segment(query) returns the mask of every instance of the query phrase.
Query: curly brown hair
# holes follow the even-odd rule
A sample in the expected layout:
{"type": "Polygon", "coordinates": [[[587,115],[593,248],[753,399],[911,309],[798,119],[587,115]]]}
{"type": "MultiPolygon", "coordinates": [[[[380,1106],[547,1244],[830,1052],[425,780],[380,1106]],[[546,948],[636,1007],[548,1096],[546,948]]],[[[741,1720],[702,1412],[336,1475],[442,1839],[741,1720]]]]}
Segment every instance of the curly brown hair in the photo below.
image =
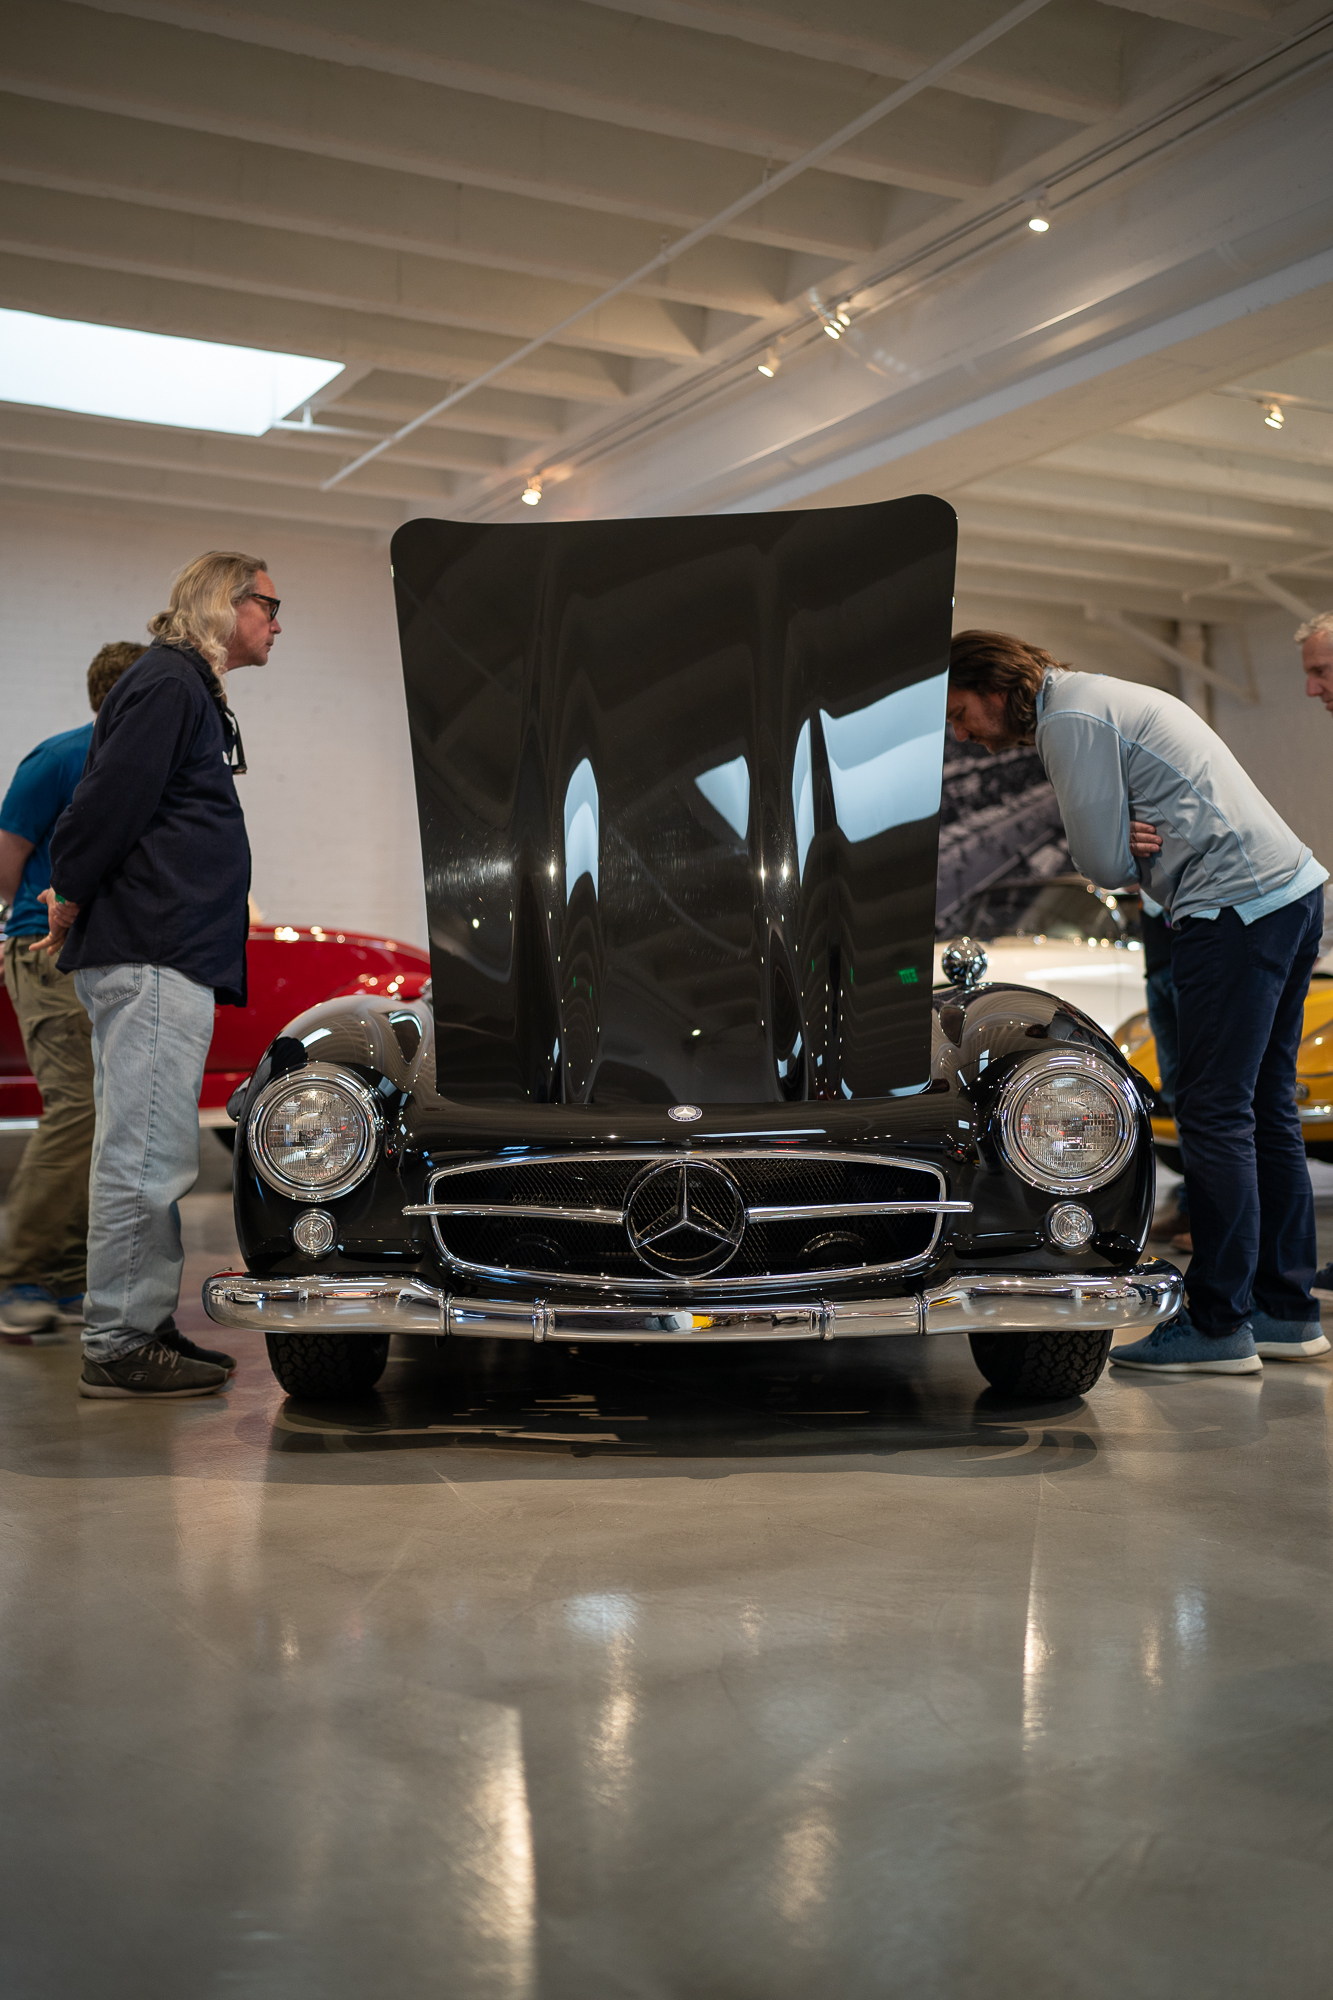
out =
{"type": "Polygon", "coordinates": [[[120,641],[104,644],[90,663],[87,674],[88,697],[94,714],[98,712],[107,694],[124,671],[143,655],[147,648],[143,642],[120,641]]]}
{"type": "Polygon", "coordinates": [[[1044,651],[1012,635],[975,629],[955,635],[951,644],[949,678],[951,686],[970,691],[1003,693],[1006,698],[1006,716],[1013,736],[1019,740],[1031,740],[1036,726],[1036,698],[1049,671],[1069,671],[1068,663],[1061,663],[1044,651]]]}

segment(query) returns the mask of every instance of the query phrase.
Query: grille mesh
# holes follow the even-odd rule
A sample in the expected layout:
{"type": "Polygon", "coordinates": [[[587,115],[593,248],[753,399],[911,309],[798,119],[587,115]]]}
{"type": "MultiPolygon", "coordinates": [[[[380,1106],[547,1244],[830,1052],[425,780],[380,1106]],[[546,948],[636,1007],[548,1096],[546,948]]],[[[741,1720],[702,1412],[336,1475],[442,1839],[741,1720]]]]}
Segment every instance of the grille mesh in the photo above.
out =
{"type": "MultiPolygon", "coordinates": [[[[925,1215],[828,1216],[749,1222],[734,1257],[717,1275],[691,1281],[691,1291],[767,1281],[796,1282],[842,1272],[900,1267],[926,1255],[937,1233],[939,1217],[925,1215]]],[[[514,1275],[659,1288],[668,1280],[652,1276],[634,1250],[623,1225],[517,1214],[513,1217],[435,1216],[436,1240],[451,1262],[514,1275]]],[[[810,1154],[740,1156],[719,1152],[687,1156],[722,1167],[736,1182],[747,1208],[939,1200],[944,1192],[935,1171],[895,1161],[810,1154]]],[[[492,1164],[432,1176],[432,1202],[622,1210],[638,1179],[664,1156],[591,1157],[492,1164]]]]}

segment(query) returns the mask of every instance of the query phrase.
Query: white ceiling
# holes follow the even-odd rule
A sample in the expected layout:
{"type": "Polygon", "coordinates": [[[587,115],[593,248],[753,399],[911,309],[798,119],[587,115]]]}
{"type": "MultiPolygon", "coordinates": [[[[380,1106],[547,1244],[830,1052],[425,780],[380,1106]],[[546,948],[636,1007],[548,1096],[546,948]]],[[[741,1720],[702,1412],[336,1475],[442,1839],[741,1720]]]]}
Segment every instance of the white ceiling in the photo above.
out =
{"type": "Polygon", "coordinates": [[[518,494],[538,476],[543,517],[833,504],[928,489],[953,497],[963,524],[960,598],[989,616],[1018,601],[1152,619],[1234,619],[1270,600],[1333,602],[1333,21],[1309,0],[1056,0],[737,218],[583,317],[349,477],[338,477],[362,451],[541,336],[1000,17],[995,0],[377,0],[136,0],[9,0],[0,52],[0,306],[312,354],[347,364],[300,428],[247,440],[0,404],[0,484],[383,531],[416,514],[531,519],[518,494]],[[1258,397],[1287,399],[1283,430],[1265,429],[1258,397]],[[1053,223],[1043,238],[1025,227],[1039,200],[1053,223]],[[834,344],[822,325],[841,306],[850,323],[834,344]],[[770,348],[781,363],[772,381],[755,371],[770,348]]]}

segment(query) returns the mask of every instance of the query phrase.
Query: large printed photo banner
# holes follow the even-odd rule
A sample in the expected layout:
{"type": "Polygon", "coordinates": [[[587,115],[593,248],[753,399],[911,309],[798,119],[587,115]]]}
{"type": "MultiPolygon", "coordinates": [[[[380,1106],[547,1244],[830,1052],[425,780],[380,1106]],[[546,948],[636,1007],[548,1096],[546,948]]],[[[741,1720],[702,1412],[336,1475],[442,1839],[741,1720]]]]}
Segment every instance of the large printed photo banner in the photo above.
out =
{"type": "Polygon", "coordinates": [[[937,850],[956,521],[944,502],[920,497],[860,508],[709,518],[488,525],[415,520],[394,536],[393,562],[425,867],[441,1093],[460,1099],[569,1104],[842,1101],[919,1090],[928,1079],[937,850]]]}

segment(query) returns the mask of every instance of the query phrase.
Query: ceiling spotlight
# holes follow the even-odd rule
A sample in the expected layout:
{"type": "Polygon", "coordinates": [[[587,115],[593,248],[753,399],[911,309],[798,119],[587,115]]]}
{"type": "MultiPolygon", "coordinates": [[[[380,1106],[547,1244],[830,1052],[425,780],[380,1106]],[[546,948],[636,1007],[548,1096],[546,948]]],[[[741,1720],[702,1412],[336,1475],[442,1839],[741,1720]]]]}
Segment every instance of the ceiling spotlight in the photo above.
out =
{"type": "Polygon", "coordinates": [[[1284,412],[1281,405],[1272,401],[1265,406],[1264,421],[1267,426],[1276,430],[1281,429],[1284,424],[1284,412]]]}
{"type": "Polygon", "coordinates": [[[835,316],[838,323],[841,327],[845,328],[849,327],[851,323],[850,316],[844,306],[838,308],[835,316]]]}
{"type": "Polygon", "coordinates": [[[1045,216],[1035,215],[1028,220],[1028,228],[1035,233],[1042,234],[1047,232],[1050,227],[1049,221],[1045,216]]]}
{"type": "Polygon", "coordinates": [[[759,373],[767,378],[772,379],[778,371],[780,366],[780,360],[776,348],[770,348],[765,354],[762,360],[757,364],[759,373]]]}
{"type": "Polygon", "coordinates": [[[542,489],[539,479],[534,477],[529,479],[521,497],[524,504],[535,507],[540,502],[542,495],[542,489]]]}
{"type": "Polygon", "coordinates": [[[824,332],[835,341],[841,338],[841,329],[835,321],[825,320],[823,328],[824,332]]]}

